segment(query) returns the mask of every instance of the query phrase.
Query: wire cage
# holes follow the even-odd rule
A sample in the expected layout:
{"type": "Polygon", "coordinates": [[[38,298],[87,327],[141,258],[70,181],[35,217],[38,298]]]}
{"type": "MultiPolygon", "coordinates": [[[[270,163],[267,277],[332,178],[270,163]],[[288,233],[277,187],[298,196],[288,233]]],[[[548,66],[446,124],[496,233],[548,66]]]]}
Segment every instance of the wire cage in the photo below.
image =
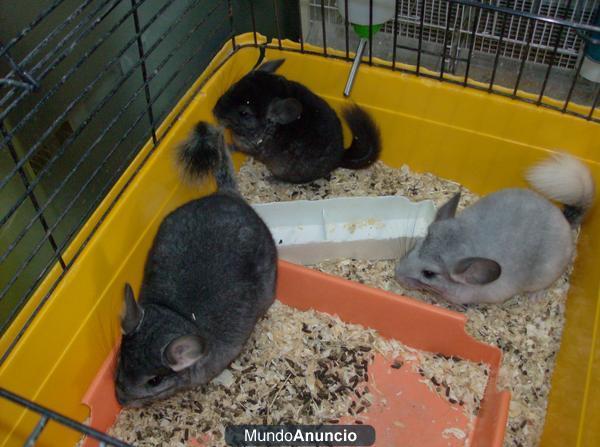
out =
{"type": "MultiPolygon", "coordinates": [[[[82,245],[71,247],[71,241],[148,140],[155,149],[180,116],[169,114],[225,42],[230,44],[230,56],[242,48],[234,36],[246,32],[253,32],[254,42],[246,45],[270,47],[351,61],[358,39],[339,12],[337,0],[67,0],[37,1],[27,8],[7,8],[8,0],[0,0],[0,186],[2,203],[0,217],[0,334],[6,331],[17,316],[22,317],[0,357],[1,366],[78,257],[133,177],[127,180],[113,202],[103,208],[103,217],[82,245]],[[27,307],[29,298],[46,277],[52,285],[40,300],[27,307]],[[271,39],[263,44],[259,34],[271,39]]],[[[600,86],[580,76],[585,48],[600,31],[596,25],[599,0],[395,0],[395,15],[376,36],[370,33],[365,63],[506,96],[599,123],[600,86]]],[[[0,396],[43,415],[31,442],[51,419],[112,445],[125,445],[4,390],[0,390],[0,396]]],[[[341,8],[348,8],[348,0],[339,0],[341,8]]]]}
{"type": "MultiPolygon", "coordinates": [[[[525,56],[527,61],[539,64],[548,64],[553,53],[555,43],[558,39],[554,64],[557,68],[576,69],[584,39],[580,36],[575,28],[565,29],[557,38],[558,26],[553,23],[531,22],[518,15],[507,16],[492,7],[508,9],[551,19],[567,20],[575,24],[592,25],[599,5],[598,0],[565,2],[561,0],[534,1],[488,0],[480,3],[490,7],[491,13],[477,13],[477,23],[474,25],[476,10],[464,4],[458,6],[453,14],[451,22],[452,40],[447,44],[455,58],[463,50],[468,50],[471,33],[475,30],[475,39],[473,51],[494,57],[499,48],[499,57],[520,61],[525,56]]],[[[398,42],[400,48],[411,41],[418,40],[421,33],[421,9],[423,9],[422,40],[424,44],[441,45],[444,41],[446,18],[448,14],[448,2],[435,0],[403,0],[398,2],[397,14],[398,42]]],[[[343,19],[338,12],[338,0],[329,0],[324,3],[326,21],[333,26],[343,24],[343,19]]],[[[321,13],[321,1],[311,0],[308,5],[311,25],[319,30],[321,13]]],[[[385,35],[394,36],[394,21],[389,21],[383,31],[385,35]]]]}
{"type": "MultiPolygon", "coordinates": [[[[580,76],[583,60],[583,50],[592,37],[598,18],[599,3],[594,0],[585,2],[556,0],[525,1],[491,0],[480,2],[468,1],[400,0],[395,3],[395,19],[387,22],[380,33],[371,37],[369,45],[372,55],[393,63],[391,68],[453,82],[568,112],[572,102],[587,106],[587,110],[576,113],[592,120],[599,99],[597,85],[580,76]]],[[[347,0],[311,0],[303,3],[308,17],[305,40],[311,43],[345,49],[346,55],[355,48],[357,37],[351,32],[338,10],[347,8],[347,0]]]]}

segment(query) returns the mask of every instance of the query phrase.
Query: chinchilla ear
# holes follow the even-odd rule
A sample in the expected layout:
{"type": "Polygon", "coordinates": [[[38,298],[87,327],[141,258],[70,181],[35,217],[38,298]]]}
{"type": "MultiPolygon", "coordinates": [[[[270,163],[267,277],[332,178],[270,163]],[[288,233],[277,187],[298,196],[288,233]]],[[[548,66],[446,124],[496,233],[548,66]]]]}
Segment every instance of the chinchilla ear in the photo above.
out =
{"type": "Polygon", "coordinates": [[[275,98],[269,105],[267,113],[267,119],[278,124],[288,124],[300,118],[302,111],[302,104],[297,100],[293,98],[279,99],[281,98],[275,98]]]}
{"type": "Polygon", "coordinates": [[[442,220],[449,219],[454,217],[460,200],[461,195],[460,191],[457,193],[442,206],[438,210],[435,217],[435,222],[442,220]]]}
{"type": "Polygon", "coordinates": [[[260,65],[256,70],[257,71],[265,72],[269,73],[273,73],[284,63],[285,59],[275,59],[277,60],[268,61],[260,65]]]}
{"type": "Polygon", "coordinates": [[[501,266],[495,261],[487,258],[471,257],[460,259],[454,266],[451,275],[452,279],[463,284],[478,285],[483,285],[491,283],[500,277],[502,271],[501,266]]]}
{"type": "Polygon", "coordinates": [[[124,334],[131,334],[138,328],[143,318],[144,312],[142,307],[136,302],[133,291],[130,285],[126,282],[124,293],[124,303],[121,320],[121,327],[124,334]]]}
{"type": "Polygon", "coordinates": [[[180,371],[191,366],[206,355],[206,346],[203,339],[196,335],[185,335],[174,339],[165,347],[163,357],[163,364],[176,372],[180,371]]]}

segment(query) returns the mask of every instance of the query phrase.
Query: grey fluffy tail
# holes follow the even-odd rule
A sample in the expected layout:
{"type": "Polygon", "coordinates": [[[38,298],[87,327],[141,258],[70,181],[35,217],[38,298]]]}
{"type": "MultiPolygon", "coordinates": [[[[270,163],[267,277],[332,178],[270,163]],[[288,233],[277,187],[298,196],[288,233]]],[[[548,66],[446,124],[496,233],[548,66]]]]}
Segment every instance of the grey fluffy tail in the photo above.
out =
{"type": "Polygon", "coordinates": [[[592,205],[595,197],[595,184],[589,168],[575,157],[564,153],[559,153],[531,168],[526,174],[526,178],[532,186],[548,198],[564,204],[563,213],[571,225],[576,226],[581,222],[592,205]]]}
{"type": "Polygon", "coordinates": [[[340,166],[344,168],[353,169],[360,169],[365,168],[373,164],[379,157],[381,150],[381,139],[380,132],[378,127],[370,115],[363,109],[356,105],[352,105],[342,109],[342,115],[347,123],[352,133],[353,140],[351,146],[345,150],[340,166]]]}
{"type": "Polygon", "coordinates": [[[219,191],[238,192],[233,165],[229,151],[226,146],[222,132],[217,128],[205,122],[199,122],[187,140],[177,150],[177,162],[182,171],[184,178],[189,181],[203,181],[210,173],[214,175],[219,191]]]}

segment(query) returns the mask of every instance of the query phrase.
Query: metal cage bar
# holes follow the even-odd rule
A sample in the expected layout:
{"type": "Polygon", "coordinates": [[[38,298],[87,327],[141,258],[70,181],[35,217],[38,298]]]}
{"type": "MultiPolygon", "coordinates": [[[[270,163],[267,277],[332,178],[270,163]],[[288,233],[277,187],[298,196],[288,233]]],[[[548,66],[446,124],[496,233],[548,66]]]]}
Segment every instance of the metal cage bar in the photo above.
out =
{"type": "MultiPolygon", "coordinates": [[[[0,225],[5,223],[14,213],[25,199],[48,173],[53,166],[74,142],[101,109],[113,98],[116,93],[133,74],[139,66],[144,67],[146,58],[152,54],[160,45],[173,29],[184,19],[185,15],[196,3],[191,3],[189,7],[184,10],[171,25],[163,35],[159,37],[149,50],[145,54],[142,49],[139,61],[135,64],[121,77],[117,83],[103,99],[90,113],[84,122],[62,145],[39,173],[34,181],[30,183],[23,195],[16,200],[14,204],[4,216],[0,220],[0,225]]],[[[149,106],[149,83],[147,73],[144,76],[144,82],[146,97],[146,101],[149,106]]],[[[37,142],[26,155],[28,159],[42,142],[37,142]]],[[[0,191],[8,182],[12,176],[7,176],[0,185],[0,191]]],[[[46,206],[51,202],[56,193],[60,191],[58,187],[54,193],[48,200],[46,206]]],[[[105,131],[110,129],[115,123],[117,119],[113,119],[110,125],[105,127],[105,131]]],[[[22,169],[24,162],[16,163],[16,169],[22,169]]],[[[152,129],[153,141],[156,142],[155,128],[151,126],[152,129]]],[[[85,151],[78,163],[83,162],[87,156],[85,151]]],[[[153,23],[158,17],[158,13],[149,22],[149,24],[153,23]]],[[[6,256],[0,254],[0,263],[4,260],[6,256]]],[[[207,21],[203,21],[194,28],[194,32],[198,27],[207,21]]],[[[209,13],[209,17],[217,9],[213,7],[213,10],[209,13]]],[[[57,121],[50,127],[54,129],[57,125],[57,121]]],[[[148,111],[149,116],[152,116],[151,107],[148,111]]],[[[80,101],[81,97],[72,102],[76,103],[80,101]]],[[[123,108],[118,116],[120,117],[124,110],[123,108]]],[[[132,105],[130,100],[127,106],[132,105]]],[[[72,108],[71,103],[67,109],[72,108]]],[[[92,82],[95,83],[98,77],[92,82]]],[[[22,238],[18,238],[17,243],[22,238]]],[[[154,119],[149,122],[152,124],[154,119]]],[[[0,300],[2,295],[0,292],[0,300]]]]}
{"type": "Polygon", "coordinates": [[[494,60],[491,77],[489,85],[489,92],[492,92],[496,75],[502,49],[503,40],[506,30],[507,20],[505,15],[501,16],[502,23],[501,27],[499,40],[494,60]]]}
{"type": "MultiPolygon", "coordinates": [[[[62,38],[58,44],[49,52],[43,56],[41,60],[37,62],[31,70],[37,70],[56,54],[63,48],[75,32],[84,27],[84,33],[89,33],[93,28],[87,27],[93,20],[99,11],[108,4],[113,1],[113,5],[118,5],[113,0],[108,0],[99,5],[96,9],[87,15],[85,20],[80,22],[62,38]]],[[[24,66],[39,53],[39,51],[47,45],[54,35],[58,35],[66,26],[79,16],[82,11],[91,3],[91,0],[86,1],[70,15],[41,42],[37,45],[20,61],[20,65],[24,66]]],[[[13,96],[11,91],[0,100],[0,107],[4,106],[5,102],[13,96]]],[[[10,71],[6,77],[10,77],[12,73],[10,71]]],[[[42,74],[39,78],[43,78],[42,74]]]]}
{"type": "Polygon", "coordinates": [[[327,55],[327,37],[326,22],[325,18],[326,16],[326,12],[324,0],[320,0],[321,13],[322,33],[322,43],[323,53],[326,57],[327,55]]]}
{"type": "MultiPolygon", "coordinates": [[[[81,94],[65,108],[63,112],[57,116],[52,126],[47,129],[36,144],[31,147],[24,157],[19,161],[18,168],[23,166],[40,146],[42,141],[50,135],[51,133],[67,115],[93,88],[101,79],[103,75],[107,73],[109,69],[117,63],[119,59],[137,40],[169,7],[173,5],[175,0],[171,0],[163,5],[140,31],[126,43],[114,58],[107,63],[96,77],[89,83],[81,94]]],[[[30,112],[13,127],[7,137],[3,139],[2,145],[6,144],[8,139],[14,137],[35,115],[39,110],[58,90],[81,66],[89,57],[90,51],[85,54],[65,76],[62,77],[59,83],[54,85],[46,95],[36,105],[30,112]]],[[[143,2],[138,2],[132,7],[111,30],[112,31],[119,27],[143,2]]],[[[12,177],[11,174],[0,181],[0,190],[5,186],[12,177]]],[[[94,46],[94,50],[100,46],[110,34],[106,35],[94,46]]],[[[11,110],[6,110],[4,114],[0,116],[3,120],[11,110]]]]}
{"type": "MultiPolygon", "coordinates": [[[[141,62],[140,66],[144,82],[144,89],[147,108],[148,118],[151,130],[151,135],[153,143],[156,144],[157,139],[156,136],[156,129],[153,124],[154,120],[152,105],[150,102],[150,87],[148,83],[148,78],[146,62],[146,56],[143,43],[141,37],[142,32],[141,32],[138,9],[134,10],[133,16],[135,32],[137,37],[136,40],[138,51],[138,57],[141,62]]],[[[133,10],[139,0],[130,0],[132,8],[133,10]]]]}
{"type": "MultiPolygon", "coordinates": [[[[46,67],[42,72],[37,75],[36,82],[40,82],[60,64],[74,49],[78,42],[82,40],[101,24],[106,17],[108,17],[121,0],[113,0],[110,8],[99,18],[92,21],[94,17],[94,13],[87,16],[92,24],[90,27],[85,27],[84,31],[51,63],[46,66],[45,65],[46,60],[52,58],[47,55],[31,69],[36,70],[44,66],[46,67]]],[[[26,96],[27,92],[23,92],[20,96],[15,99],[9,106],[3,107],[4,111],[0,115],[3,119],[13,110],[17,107],[26,96]]],[[[122,19],[102,40],[124,23],[133,11],[132,9],[127,15],[122,17],[122,19]]],[[[56,54],[58,50],[64,46],[62,40],[52,51],[51,55],[56,54]]],[[[0,101],[2,104],[7,100],[11,98],[13,92],[8,92],[0,101]]],[[[100,45],[97,46],[84,58],[86,59],[94,53],[100,45]]],[[[109,4],[109,2],[105,2],[94,12],[99,12],[104,5],[109,4]]],[[[85,60],[80,61],[85,63],[85,60]]]]}
{"type": "MultiPolygon", "coordinates": [[[[372,46],[381,52],[373,55],[390,61],[394,71],[399,64],[404,66],[400,71],[421,74],[423,68],[437,72],[437,78],[446,82],[456,83],[450,76],[462,69],[460,76],[464,76],[464,67],[469,67],[469,75],[473,80],[488,84],[485,90],[494,94],[507,95],[500,87],[513,90],[512,98],[531,103],[529,96],[518,93],[522,87],[536,98],[532,103],[586,119],[588,113],[573,109],[575,104],[591,108],[594,97],[594,87],[578,76],[581,69],[581,55],[593,31],[598,32],[599,27],[594,24],[595,11],[600,10],[600,0],[547,0],[543,2],[504,0],[398,0],[398,11],[377,36],[378,44],[372,46]],[[530,78],[532,68],[540,84],[521,83],[524,70],[530,78]],[[546,96],[562,102],[560,106],[547,100],[546,96]],[[439,63],[433,64],[431,56],[437,55],[439,63]],[[491,70],[494,80],[492,88],[489,87],[491,70]],[[404,64],[416,66],[412,70],[404,64]],[[575,72],[575,76],[569,76],[570,72],[575,72]],[[570,88],[572,81],[577,85],[570,88]],[[384,43],[389,50],[382,48],[384,43]]],[[[309,0],[310,16],[316,27],[323,28],[326,19],[331,27],[343,23],[336,9],[344,7],[345,0],[309,0]],[[313,15],[312,10],[322,9],[325,3],[326,14],[313,15]]],[[[315,34],[312,40],[305,35],[305,41],[321,44],[320,35],[315,34]]],[[[332,41],[328,47],[344,50],[345,46],[332,41]]],[[[481,86],[467,81],[469,87],[481,90],[481,86]]],[[[592,121],[598,121],[597,115],[593,114],[592,121]]]]}
{"type": "Polygon", "coordinates": [[[277,0],[273,0],[273,7],[275,23],[277,34],[278,46],[280,50],[282,47],[282,37],[280,25],[280,20],[278,4],[277,0]]]}
{"type": "Polygon", "coordinates": [[[395,70],[396,66],[397,49],[398,43],[397,44],[398,36],[398,16],[399,10],[400,0],[395,0],[394,11],[395,11],[394,15],[393,24],[393,45],[392,66],[392,70],[395,70]]]}
{"type": "Polygon", "coordinates": [[[0,57],[4,56],[5,52],[9,50],[30,32],[34,29],[57,8],[66,0],[56,0],[51,4],[44,10],[27,26],[4,47],[0,52],[0,57]]]}
{"type": "Polygon", "coordinates": [[[348,0],[344,0],[344,6],[345,16],[344,20],[345,36],[345,47],[346,59],[350,59],[349,52],[349,23],[348,16],[349,12],[348,5],[348,0]]]}

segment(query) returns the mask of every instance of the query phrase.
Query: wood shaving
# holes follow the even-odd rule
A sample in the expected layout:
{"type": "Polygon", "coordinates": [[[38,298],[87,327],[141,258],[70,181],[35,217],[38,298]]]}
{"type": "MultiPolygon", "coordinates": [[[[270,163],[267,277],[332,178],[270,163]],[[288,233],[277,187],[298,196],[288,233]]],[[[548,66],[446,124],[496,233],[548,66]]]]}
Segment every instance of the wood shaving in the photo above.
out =
{"type": "Polygon", "coordinates": [[[423,377],[422,382],[426,384],[430,390],[453,405],[459,405],[465,414],[471,421],[478,413],[488,380],[489,366],[482,363],[476,363],[456,357],[450,357],[437,353],[433,353],[417,350],[406,346],[395,340],[378,339],[384,345],[376,345],[379,352],[387,355],[391,354],[393,359],[400,359],[390,365],[392,369],[399,369],[407,362],[412,369],[423,377]]]}
{"type": "Polygon", "coordinates": [[[461,430],[458,428],[450,428],[449,429],[445,429],[442,433],[444,437],[454,436],[458,439],[464,439],[466,436],[465,432],[461,430]]]}
{"type": "Polygon", "coordinates": [[[409,362],[429,383],[434,373],[439,375],[447,367],[447,374],[466,375],[447,380],[451,395],[459,399],[467,396],[475,402],[464,404],[470,414],[479,403],[487,380],[480,366],[470,362],[454,360],[409,348],[396,341],[382,338],[374,330],[343,322],[337,317],[314,311],[299,311],[276,301],[259,323],[242,354],[219,376],[209,384],[176,395],[143,408],[128,408],[121,412],[109,434],[139,446],[182,445],[191,438],[214,445],[223,445],[224,428],[230,424],[279,424],[292,423],[305,424],[336,423],[344,417],[360,418],[360,414],[373,404],[374,398],[368,387],[368,368],[377,352],[384,355],[398,367],[409,362]],[[479,371],[478,390],[466,379],[476,376],[479,371]],[[455,372],[450,364],[462,364],[455,372]]]}
{"type": "MultiPolygon", "coordinates": [[[[466,314],[468,318],[467,331],[478,340],[497,346],[504,352],[499,383],[512,392],[508,424],[504,446],[538,446],[544,422],[552,375],[565,321],[565,305],[572,266],[546,291],[514,297],[501,305],[456,306],[425,293],[404,289],[394,281],[394,261],[360,261],[349,259],[321,263],[312,267],[319,270],[396,293],[413,297],[422,301],[466,314]]],[[[252,203],[257,203],[303,199],[308,200],[349,196],[403,195],[414,201],[430,199],[439,207],[460,189],[462,194],[459,210],[475,202],[479,197],[455,182],[437,177],[429,173],[414,173],[406,166],[395,170],[379,162],[367,169],[356,171],[337,169],[328,178],[302,185],[290,185],[272,179],[266,169],[259,163],[249,160],[242,167],[239,174],[239,183],[242,194],[252,203]]]]}
{"type": "Polygon", "coordinates": [[[466,414],[476,416],[478,413],[489,375],[489,366],[482,363],[477,364],[455,357],[448,357],[441,354],[425,355],[425,353],[419,353],[418,372],[428,379],[427,384],[430,389],[446,399],[449,403],[463,406],[466,414]]]}
{"type": "MultiPolygon", "coordinates": [[[[396,195],[402,195],[414,201],[432,199],[436,206],[440,206],[461,189],[461,184],[449,181],[442,181],[433,175],[428,173],[420,174],[412,173],[407,166],[397,169],[390,168],[380,162],[367,169],[361,170],[338,169],[326,178],[317,180],[310,183],[297,185],[282,182],[273,178],[262,164],[249,159],[240,169],[238,179],[239,190],[250,203],[259,203],[296,200],[316,200],[337,197],[354,197],[396,195]]],[[[477,197],[471,194],[466,194],[461,201],[463,205],[470,203],[477,197]]]]}

